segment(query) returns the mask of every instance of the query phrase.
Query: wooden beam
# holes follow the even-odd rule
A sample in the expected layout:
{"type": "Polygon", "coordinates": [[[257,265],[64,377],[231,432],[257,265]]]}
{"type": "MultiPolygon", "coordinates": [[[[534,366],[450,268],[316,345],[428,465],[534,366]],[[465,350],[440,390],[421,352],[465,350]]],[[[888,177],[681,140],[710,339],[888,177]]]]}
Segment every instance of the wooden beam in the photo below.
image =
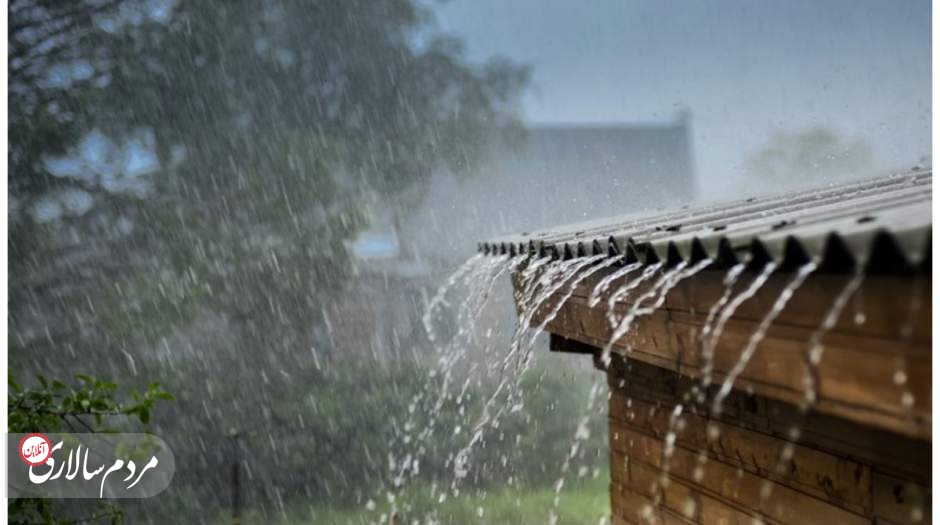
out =
{"type": "MultiPolygon", "coordinates": [[[[852,296],[834,327],[822,339],[825,349],[818,371],[820,396],[815,410],[841,418],[927,440],[931,438],[931,302],[929,277],[869,276],[852,296]]],[[[768,331],[748,365],[735,382],[735,388],[793,404],[801,403],[805,394],[806,355],[811,337],[819,328],[835,298],[846,285],[850,276],[813,274],[796,293],[768,331]]],[[[724,272],[705,271],[680,283],[666,297],[663,306],[650,316],[639,317],[628,334],[614,345],[614,353],[699,379],[704,364],[702,332],[709,310],[725,291],[724,272]]],[[[589,306],[588,297],[598,281],[615,270],[605,269],[582,281],[546,327],[554,336],[552,346],[556,351],[595,352],[606,345],[614,332],[608,318],[607,298],[626,281],[614,282],[596,307],[589,306]]],[[[715,381],[724,381],[759,322],[791,276],[775,274],[750,301],[744,301],[729,320],[715,348],[715,381]]],[[[614,305],[613,311],[619,318],[628,312],[634,300],[650,290],[654,278],[614,305]]],[[[532,319],[532,326],[540,325],[562,296],[557,293],[538,309],[532,319]]],[[[740,278],[735,292],[747,285],[753,276],[745,274],[740,278]]],[[[518,292],[520,283],[517,275],[514,282],[518,292]]]]}

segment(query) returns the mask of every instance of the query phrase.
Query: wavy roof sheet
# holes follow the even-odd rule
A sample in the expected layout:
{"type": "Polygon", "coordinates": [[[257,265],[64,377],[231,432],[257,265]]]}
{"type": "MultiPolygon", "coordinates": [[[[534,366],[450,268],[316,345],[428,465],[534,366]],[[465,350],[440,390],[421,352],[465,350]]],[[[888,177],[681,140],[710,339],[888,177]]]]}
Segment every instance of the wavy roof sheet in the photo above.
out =
{"type": "Polygon", "coordinates": [[[542,231],[507,236],[480,243],[478,248],[486,254],[512,254],[529,253],[567,258],[601,254],[624,257],[626,263],[634,262],[675,264],[683,260],[693,264],[707,258],[712,258],[717,266],[729,266],[742,262],[755,266],[774,261],[789,270],[813,260],[825,271],[849,271],[857,267],[875,273],[930,272],[932,170],[928,169],[782,195],[754,198],[643,216],[624,216],[563,226],[542,231]]]}

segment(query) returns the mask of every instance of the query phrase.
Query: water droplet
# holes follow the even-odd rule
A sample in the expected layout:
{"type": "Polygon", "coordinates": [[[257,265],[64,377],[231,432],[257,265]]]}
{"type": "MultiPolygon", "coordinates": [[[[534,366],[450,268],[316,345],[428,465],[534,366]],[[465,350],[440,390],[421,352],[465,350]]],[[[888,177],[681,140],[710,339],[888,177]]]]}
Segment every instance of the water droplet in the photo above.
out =
{"type": "Polygon", "coordinates": [[[902,385],[906,384],[907,380],[907,375],[904,370],[899,370],[895,372],[893,379],[896,385],[902,385]]]}
{"type": "Polygon", "coordinates": [[[710,441],[716,441],[720,436],[720,429],[718,425],[710,421],[707,428],[707,436],[710,441]]]}
{"type": "Polygon", "coordinates": [[[902,404],[905,408],[910,408],[914,405],[915,399],[913,395],[909,392],[905,392],[902,396],[901,400],[902,404]]]}

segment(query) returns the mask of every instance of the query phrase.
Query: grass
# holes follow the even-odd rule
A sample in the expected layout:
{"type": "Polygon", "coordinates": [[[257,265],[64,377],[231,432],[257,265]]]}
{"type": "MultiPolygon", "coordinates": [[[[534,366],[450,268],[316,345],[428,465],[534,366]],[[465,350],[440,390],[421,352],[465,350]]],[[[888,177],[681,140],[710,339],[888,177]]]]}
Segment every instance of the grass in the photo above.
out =
{"type": "MultiPolygon", "coordinates": [[[[442,502],[431,498],[428,486],[412,489],[398,498],[399,508],[406,509],[399,512],[400,524],[427,523],[460,525],[547,524],[556,493],[549,487],[535,489],[497,488],[447,499],[442,502]]],[[[607,472],[600,472],[598,477],[583,479],[562,491],[557,509],[558,525],[595,525],[606,522],[610,513],[607,472]]],[[[308,523],[346,525],[387,524],[390,505],[387,501],[377,502],[375,510],[369,511],[363,506],[352,508],[333,508],[320,505],[295,505],[277,520],[270,521],[282,525],[296,525],[308,523]]],[[[247,512],[242,522],[246,524],[270,522],[257,513],[247,512]]]]}

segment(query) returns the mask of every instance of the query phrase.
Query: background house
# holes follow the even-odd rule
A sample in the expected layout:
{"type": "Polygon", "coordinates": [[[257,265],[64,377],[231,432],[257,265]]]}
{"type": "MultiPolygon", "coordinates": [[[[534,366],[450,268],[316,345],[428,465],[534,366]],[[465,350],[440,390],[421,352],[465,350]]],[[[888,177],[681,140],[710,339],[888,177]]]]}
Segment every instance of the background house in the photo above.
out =
{"type": "MultiPolygon", "coordinates": [[[[691,138],[691,116],[682,111],[673,121],[654,123],[626,123],[587,125],[530,125],[520,143],[498,145],[492,157],[472,175],[462,178],[443,172],[436,174],[422,206],[403,223],[402,241],[415,244],[415,252],[461,259],[473,252],[476,240],[513,231],[524,231],[570,222],[623,214],[625,209],[641,213],[681,205],[693,199],[697,192],[691,138]]],[[[455,260],[447,260],[445,266],[452,266],[455,260]]]]}

